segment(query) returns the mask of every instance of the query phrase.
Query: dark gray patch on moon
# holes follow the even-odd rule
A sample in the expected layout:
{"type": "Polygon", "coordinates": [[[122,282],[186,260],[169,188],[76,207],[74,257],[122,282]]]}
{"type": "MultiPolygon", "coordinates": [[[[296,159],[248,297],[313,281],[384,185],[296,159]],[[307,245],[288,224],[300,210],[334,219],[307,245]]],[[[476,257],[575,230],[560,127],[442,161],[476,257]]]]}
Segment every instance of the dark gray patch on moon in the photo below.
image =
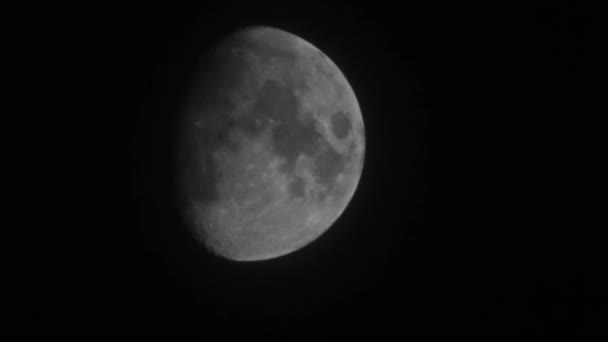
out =
{"type": "Polygon", "coordinates": [[[351,122],[348,116],[342,111],[338,111],[331,116],[331,124],[332,130],[334,134],[337,138],[342,139],[346,138],[350,132],[351,128],[351,122]]]}
{"type": "Polygon", "coordinates": [[[306,182],[302,177],[296,176],[289,185],[288,188],[289,193],[295,198],[301,198],[305,197],[305,192],[306,182]]]}
{"type": "MultiPolygon", "coordinates": [[[[345,169],[346,163],[346,158],[337,152],[328,145],[326,144],[316,156],[314,160],[316,175],[318,177],[319,183],[325,186],[327,191],[331,191],[335,182],[336,177],[341,171],[345,169]]],[[[325,198],[328,193],[326,192],[322,192],[320,198],[321,200],[325,198]]]]}
{"type": "Polygon", "coordinates": [[[277,81],[270,78],[269,80],[265,81],[256,96],[257,100],[253,109],[252,116],[257,117],[266,118],[280,122],[284,122],[291,121],[295,119],[299,104],[299,100],[288,86],[283,85],[277,81]]]}
{"type": "Polygon", "coordinates": [[[294,93],[292,87],[286,86],[275,80],[270,79],[266,81],[257,95],[257,99],[252,117],[272,122],[273,127],[272,131],[273,149],[276,154],[285,159],[286,163],[283,168],[289,175],[292,172],[296,161],[300,154],[312,155],[318,148],[318,144],[323,138],[316,128],[312,120],[302,121],[298,118],[298,112],[300,108],[299,100],[294,93]]]}
{"type": "Polygon", "coordinates": [[[289,123],[284,123],[279,125],[273,129],[273,147],[276,154],[284,158],[286,162],[284,170],[290,173],[294,167],[298,157],[302,154],[312,156],[318,148],[319,143],[323,138],[314,126],[313,122],[305,123],[300,123],[294,120],[289,123]]]}

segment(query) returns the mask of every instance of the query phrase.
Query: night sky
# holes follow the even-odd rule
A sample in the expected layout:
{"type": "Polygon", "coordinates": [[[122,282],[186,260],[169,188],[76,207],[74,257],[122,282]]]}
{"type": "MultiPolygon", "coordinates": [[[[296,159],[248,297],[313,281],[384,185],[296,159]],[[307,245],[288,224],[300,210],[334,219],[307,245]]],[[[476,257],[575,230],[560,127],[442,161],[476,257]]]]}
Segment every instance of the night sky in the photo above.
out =
{"type": "Polygon", "coordinates": [[[478,340],[491,341],[587,341],[606,332],[601,331],[605,286],[598,229],[576,210],[583,200],[570,194],[576,187],[571,169],[586,167],[586,156],[573,142],[582,114],[592,110],[586,98],[597,92],[590,80],[593,51],[589,11],[559,5],[504,8],[436,4],[393,7],[338,5],[317,6],[286,2],[280,7],[219,2],[214,5],[89,8],[80,12],[80,21],[88,24],[74,37],[74,44],[85,40],[93,49],[87,54],[95,111],[89,137],[102,147],[94,169],[95,218],[83,221],[83,230],[96,232],[89,249],[95,260],[80,268],[87,279],[72,285],[78,296],[71,332],[85,341],[99,338],[178,341],[241,338],[361,338],[382,342],[392,336],[407,341],[478,340]],[[238,263],[208,255],[190,236],[177,211],[172,176],[173,126],[197,58],[227,34],[249,25],[271,26],[296,34],[318,47],[340,67],[358,97],[366,129],[366,154],[363,175],[353,200],[332,228],[309,246],[286,256],[264,262],[238,263]]]}

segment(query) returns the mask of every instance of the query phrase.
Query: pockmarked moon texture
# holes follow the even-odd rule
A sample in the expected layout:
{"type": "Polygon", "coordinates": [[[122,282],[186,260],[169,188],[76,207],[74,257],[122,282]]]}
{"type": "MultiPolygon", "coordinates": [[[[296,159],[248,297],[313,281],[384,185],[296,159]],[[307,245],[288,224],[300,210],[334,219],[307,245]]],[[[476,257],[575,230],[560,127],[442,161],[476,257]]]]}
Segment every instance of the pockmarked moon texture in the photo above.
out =
{"type": "Polygon", "coordinates": [[[312,44],[293,34],[270,27],[251,27],[232,33],[201,58],[183,107],[177,138],[177,192],[184,219],[198,241],[216,255],[236,261],[250,261],[270,259],[296,251],[322,235],[342,214],[355,193],[363,167],[365,136],[362,115],[353,90],[345,77],[332,60],[312,44]]]}

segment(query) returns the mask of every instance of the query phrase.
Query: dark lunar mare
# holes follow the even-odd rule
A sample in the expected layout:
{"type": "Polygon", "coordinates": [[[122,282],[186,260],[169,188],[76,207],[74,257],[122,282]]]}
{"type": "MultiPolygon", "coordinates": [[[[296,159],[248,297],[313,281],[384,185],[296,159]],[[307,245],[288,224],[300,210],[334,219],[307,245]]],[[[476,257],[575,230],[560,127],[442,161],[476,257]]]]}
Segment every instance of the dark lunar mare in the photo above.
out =
{"type": "Polygon", "coordinates": [[[346,138],[350,132],[352,126],[351,121],[346,113],[342,111],[338,111],[331,116],[331,124],[332,130],[334,134],[337,138],[342,139],[346,138]]]}
{"type": "MultiPolygon", "coordinates": [[[[326,187],[326,191],[321,191],[319,199],[323,200],[331,189],[336,177],[345,167],[345,157],[334,150],[319,131],[311,114],[303,115],[297,115],[301,109],[300,100],[294,93],[294,87],[290,84],[284,85],[274,80],[267,80],[257,94],[257,101],[251,116],[261,120],[275,123],[272,133],[273,145],[273,152],[284,159],[286,163],[282,165],[282,171],[288,174],[293,174],[296,161],[301,154],[313,158],[315,166],[315,172],[320,183],[326,187]]],[[[304,192],[300,184],[295,184],[289,189],[294,197],[302,197],[304,192]]]]}
{"type": "Polygon", "coordinates": [[[298,157],[301,153],[312,155],[318,148],[319,142],[323,139],[320,133],[316,130],[314,122],[310,116],[306,116],[307,119],[300,120],[297,115],[300,108],[300,100],[294,93],[293,88],[289,85],[284,85],[274,80],[268,80],[264,84],[256,96],[257,100],[251,115],[261,119],[274,122],[274,127],[272,130],[273,148],[273,152],[285,159],[284,171],[290,174],[298,157]]]}
{"type": "Polygon", "coordinates": [[[293,181],[289,184],[288,188],[288,192],[290,193],[292,197],[299,198],[303,198],[305,195],[305,190],[306,182],[302,177],[296,176],[293,181]]]}

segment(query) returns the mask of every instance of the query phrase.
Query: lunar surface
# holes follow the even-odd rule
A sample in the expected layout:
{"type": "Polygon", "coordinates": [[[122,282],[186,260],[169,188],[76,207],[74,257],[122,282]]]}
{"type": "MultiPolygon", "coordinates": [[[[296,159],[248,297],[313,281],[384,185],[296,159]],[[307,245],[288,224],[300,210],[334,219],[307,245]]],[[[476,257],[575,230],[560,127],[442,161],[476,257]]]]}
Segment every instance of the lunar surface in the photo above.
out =
{"type": "Polygon", "coordinates": [[[215,254],[231,260],[248,261],[271,259],[298,250],[323,234],[342,214],[355,193],[363,167],[365,140],[362,116],[355,94],[344,75],[326,55],[307,41],[281,30],[267,27],[252,27],[231,34],[201,58],[179,121],[176,174],[178,197],[185,221],[198,241],[215,254]]]}

